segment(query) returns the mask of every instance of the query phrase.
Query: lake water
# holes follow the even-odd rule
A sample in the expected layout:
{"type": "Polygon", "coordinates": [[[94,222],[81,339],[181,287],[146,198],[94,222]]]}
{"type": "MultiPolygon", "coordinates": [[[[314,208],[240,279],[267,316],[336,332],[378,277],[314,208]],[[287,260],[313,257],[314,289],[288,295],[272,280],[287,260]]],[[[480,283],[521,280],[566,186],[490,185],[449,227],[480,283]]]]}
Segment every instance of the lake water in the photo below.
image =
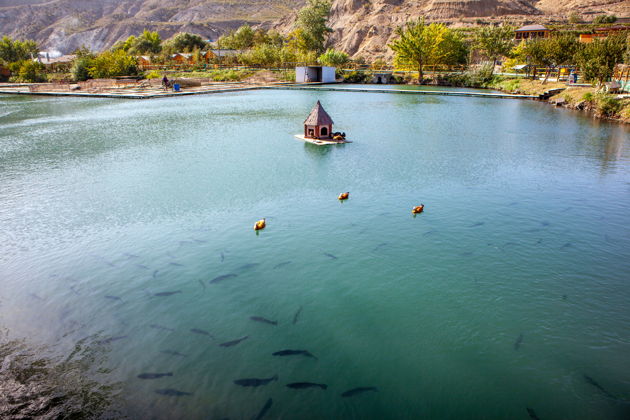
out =
{"type": "Polygon", "coordinates": [[[630,414],[630,130],[534,101],[370,93],[287,91],[253,91],[144,101],[0,96],[0,326],[5,347],[5,366],[26,346],[42,350],[106,384],[115,409],[131,418],[253,419],[271,397],[272,404],[263,418],[302,419],[528,419],[623,419],[630,414]],[[353,143],[329,148],[304,144],[293,137],[318,98],[353,143]],[[277,376],[278,380],[260,387],[240,387],[233,380],[277,376]],[[271,355],[285,349],[307,350],[316,357],[271,355]],[[285,385],[297,382],[327,384],[327,388],[292,389],[285,385]],[[344,399],[340,394],[356,387],[378,388],[344,399]],[[252,224],[265,216],[268,228],[256,235],[252,224]],[[157,379],[139,379],[142,373],[173,373],[157,379]],[[425,212],[413,218],[410,208],[424,202],[425,212]],[[277,321],[277,326],[250,320],[253,315],[277,321]],[[178,396],[156,393],[165,388],[191,394],[178,396]],[[350,200],[339,203],[337,194],[350,191],[350,200]],[[245,337],[249,338],[227,348],[219,344],[245,337]]]}

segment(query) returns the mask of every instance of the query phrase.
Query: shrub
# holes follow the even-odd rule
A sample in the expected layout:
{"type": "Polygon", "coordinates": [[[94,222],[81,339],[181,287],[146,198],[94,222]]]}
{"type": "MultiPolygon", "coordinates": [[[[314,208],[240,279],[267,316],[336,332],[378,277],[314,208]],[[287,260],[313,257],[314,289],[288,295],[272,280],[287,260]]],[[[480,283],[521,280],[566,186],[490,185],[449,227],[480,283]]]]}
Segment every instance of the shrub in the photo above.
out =
{"type": "Polygon", "coordinates": [[[596,24],[614,23],[617,19],[618,18],[614,15],[598,15],[593,19],[593,23],[596,24]]]}
{"type": "Polygon", "coordinates": [[[353,71],[349,71],[351,72],[345,72],[343,75],[344,80],[343,81],[347,83],[365,83],[370,80],[369,79],[369,75],[365,72],[353,71]]]}
{"type": "Polygon", "coordinates": [[[594,100],[594,96],[592,92],[587,92],[582,96],[582,100],[586,102],[591,102],[594,100]]]}
{"type": "Polygon", "coordinates": [[[599,114],[605,116],[612,117],[616,115],[621,110],[622,104],[618,99],[608,94],[599,94],[596,98],[597,109],[599,114]]]}
{"type": "Polygon", "coordinates": [[[10,79],[16,82],[35,83],[48,81],[45,72],[45,66],[41,63],[31,60],[24,60],[9,64],[9,68],[14,76],[10,79]]]}
{"type": "Polygon", "coordinates": [[[317,60],[319,63],[325,66],[340,67],[349,62],[349,56],[345,52],[336,50],[332,48],[328,48],[326,52],[320,55],[317,60]]]}
{"type": "Polygon", "coordinates": [[[160,78],[161,76],[161,75],[158,71],[154,70],[147,72],[144,77],[146,78],[144,79],[153,79],[160,78]]]}

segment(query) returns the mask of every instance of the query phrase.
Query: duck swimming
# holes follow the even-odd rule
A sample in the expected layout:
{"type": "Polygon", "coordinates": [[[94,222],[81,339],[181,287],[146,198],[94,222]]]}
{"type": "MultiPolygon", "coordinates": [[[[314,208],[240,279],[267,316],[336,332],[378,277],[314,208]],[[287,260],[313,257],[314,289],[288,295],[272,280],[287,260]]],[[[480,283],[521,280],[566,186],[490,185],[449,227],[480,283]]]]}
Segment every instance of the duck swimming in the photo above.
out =
{"type": "Polygon", "coordinates": [[[346,193],[341,193],[338,197],[339,200],[345,200],[349,198],[349,192],[344,192],[346,193]]]}
{"type": "Polygon", "coordinates": [[[424,206],[424,204],[419,205],[421,206],[417,206],[412,209],[412,214],[418,214],[422,212],[423,212],[424,206]]]}
{"type": "Polygon", "coordinates": [[[257,231],[265,228],[266,226],[266,222],[264,218],[256,222],[254,226],[254,230],[257,231]]]}

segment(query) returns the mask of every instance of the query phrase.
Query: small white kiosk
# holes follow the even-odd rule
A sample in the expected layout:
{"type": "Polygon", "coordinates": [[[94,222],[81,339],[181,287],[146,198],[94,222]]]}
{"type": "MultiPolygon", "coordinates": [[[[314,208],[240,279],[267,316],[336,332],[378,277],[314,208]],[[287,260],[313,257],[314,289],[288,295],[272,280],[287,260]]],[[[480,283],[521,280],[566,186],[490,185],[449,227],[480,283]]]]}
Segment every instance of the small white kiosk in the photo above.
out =
{"type": "Polygon", "coordinates": [[[336,77],[335,73],[336,69],[335,67],[319,66],[305,66],[303,67],[296,67],[295,71],[296,75],[296,83],[307,83],[311,82],[328,83],[333,83],[336,81],[336,77]]]}

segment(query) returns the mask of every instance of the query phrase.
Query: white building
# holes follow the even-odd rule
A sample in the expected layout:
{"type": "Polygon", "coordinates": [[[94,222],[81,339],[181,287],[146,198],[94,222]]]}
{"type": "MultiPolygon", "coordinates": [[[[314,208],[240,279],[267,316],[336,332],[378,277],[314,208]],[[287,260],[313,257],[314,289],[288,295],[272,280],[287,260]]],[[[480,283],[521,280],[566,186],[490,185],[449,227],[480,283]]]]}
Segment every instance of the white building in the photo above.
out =
{"type": "Polygon", "coordinates": [[[336,77],[335,73],[336,69],[335,67],[319,66],[306,66],[302,67],[296,67],[296,83],[320,82],[323,83],[333,83],[336,81],[336,77]]]}

